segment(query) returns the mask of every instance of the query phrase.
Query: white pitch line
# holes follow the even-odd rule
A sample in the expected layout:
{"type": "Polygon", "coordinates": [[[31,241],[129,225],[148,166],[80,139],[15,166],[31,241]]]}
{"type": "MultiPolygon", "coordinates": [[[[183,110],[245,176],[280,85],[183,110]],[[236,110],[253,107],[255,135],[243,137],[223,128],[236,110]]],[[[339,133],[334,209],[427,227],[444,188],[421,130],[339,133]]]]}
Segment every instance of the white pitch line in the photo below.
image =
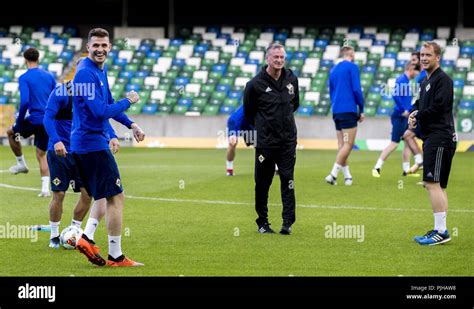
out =
{"type": "MultiPolygon", "coordinates": [[[[10,171],[8,170],[0,170],[0,174],[3,173],[10,173],[10,171]]],[[[29,168],[29,171],[34,171],[39,170],[39,168],[29,168]]]]}
{"type": "MultiPolygon", "coordinates": [[[[397,208],[383,208],[369,207],[346,205],[329,205],[297,204],[297,207],[306,208],[326,209],[351,210],[381,211],[410,212],[426,212],[430,209],[397,208]]],[[[125,197],[131,199],[144,200],[179,203],[199,203],[206,204],[229,205],[235,205],[254,206],[254,203],[241,202],[214,200],[181,199],[171,198],[145,197],[130,195],[125,195],[125,197]]],[[[16,186],[0,183],[0,188],[29,191],[37,191],[40,189],[36,188],[24,187],[16,186]]],[[[464,213],[474,213],[474,210],[468,209],[449,209],[449,212],[464,213]]],[[[281,204],[269,203],[268,206],[281,206],[281,204]]]]}

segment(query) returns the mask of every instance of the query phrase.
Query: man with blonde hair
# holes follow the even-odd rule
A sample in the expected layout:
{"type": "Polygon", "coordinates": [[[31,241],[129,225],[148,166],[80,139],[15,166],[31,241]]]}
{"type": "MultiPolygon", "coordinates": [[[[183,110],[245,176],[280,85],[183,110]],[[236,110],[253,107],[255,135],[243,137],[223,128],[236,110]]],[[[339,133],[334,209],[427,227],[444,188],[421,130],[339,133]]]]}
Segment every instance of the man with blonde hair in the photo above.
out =
{"type": "Polygon", "coordinates": [[[421,66],[428,74],[421,84],[419,96],[409,117],[409,127],[413,128],[420,124],[423,143],[423,177],[424,185],[428,192],[434,216],[434,228],[422,236],[418,236],[413,239],[420,245],[434,245],[446,243],[451,240],[447,227],[446,221],[448,206],[448,199],[446,191],[453,158],[456,150],[457,136],[455,131],[453,115],[453,80],[440,68],[441,48],[436,42],[425,42],[421,50],[421,66]]]}

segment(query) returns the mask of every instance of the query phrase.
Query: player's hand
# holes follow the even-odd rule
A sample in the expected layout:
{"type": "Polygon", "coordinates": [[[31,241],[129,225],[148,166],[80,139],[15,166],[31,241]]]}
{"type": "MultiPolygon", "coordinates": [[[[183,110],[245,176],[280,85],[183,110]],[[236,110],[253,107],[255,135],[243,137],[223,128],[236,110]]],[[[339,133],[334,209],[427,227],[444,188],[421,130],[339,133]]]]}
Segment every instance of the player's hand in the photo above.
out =
{"type": "Polygon", "coordinates": [[[402,114],[403,117],[408,118],[409,114],[409,112],[408,111],[404,111],[402,114]]]}
{"type": "Polygon", "coordinates": [[[66,157],[67,153],[68,153],[62,141],[60,141],[54,144],[55,155],[62,157],[66,157]]]}
{"type": "Polygon", "coordinates": [[[364,113],[360,113],[359,119],[359,123],[362,123],[365,119],[365,114],[364,113]]]}
{"type": "Polygon", "coordinates": [[[418,110],[416,110],[409,114],[408,121],[409,129],[413,129],[416,128],[417,124],[417,122],[416,115],[418,114],[418,110]]]}
{"type": "Polygon", "coordinates": [[[139,142],[143,141],[145,137],[145,132],[137,125],[139,124],[133,123],[131,126],[133,134],[134,137],[137,142],[139,142]]]}
{"type": "Polygon", "coordinates": [[[109,143],[110,149],[111,149],[113,154],[115,154],[119,151],[120,145],[120,144],[117,138],[112,138],[109,143]]]}
{"type": "Polygon", "coordinates": [[[126,97],[130,102],[132,104],[137,103],[139,101],[139,97],[138,93],[132,90],[133,91],[128,92],[126,96],[126,97]]]}

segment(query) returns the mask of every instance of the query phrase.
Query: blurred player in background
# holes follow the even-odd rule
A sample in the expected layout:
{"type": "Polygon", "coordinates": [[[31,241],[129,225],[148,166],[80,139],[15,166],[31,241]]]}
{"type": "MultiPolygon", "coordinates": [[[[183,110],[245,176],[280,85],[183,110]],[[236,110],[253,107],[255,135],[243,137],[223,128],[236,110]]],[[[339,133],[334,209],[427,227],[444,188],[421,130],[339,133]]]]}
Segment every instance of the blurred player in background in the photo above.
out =
{"type": "Polygon", "coordinates": [[[42,186],[39,197],[46,197],[50,196],[49,185],[50,180],[49,175],[49,171],[46,157],[46,153],[48,145],[48,136],[45,131],[43,123],[44,112],[49,95],[56,85],[56,82],[52,74],[39,68],[39,52],[34,48],[27,48],[23,55],[25,59],[28,70],[22,75],[19,78],[20,104],[19,113],[15,123],[7,132],[9,143],[12,150],[16,157],[17,164],[10,167],[9,171],[14,174],[23,173],[28,173],[29,170],[22,152],[20,137],[27,138],[34,135],[34,144],[36,148],[36,155],[39,165],[42,186]]]}
{"type": "MultiPolygon", "coordinates": [[[[417,142],[416,139],[417,138],[421,140],[421,126],[418,125],[416,128],[406,130],[403,136],[404,141],[408,146],[413,154],[415,163],[412,167],[410,167],[409,173],[411,174],[416,173],[417,170],[423,166],[423,162],[422,151],[417,142]]],[[[418,95],[421,83],[426,76],[426,70],[422,69],[420,63],[420,52],[413,52],[411,56],[411,63],[420,69],[420,74],[415,78],[416,84],[414,93],[415,95],[414,103],[418,95]]]]}
{"type": "MultiPolygon", "coordinates": [[[[226,156],[226,176],[234,176],[234,161],[236,153],[236,149],[238,142],[239,136],[242,136],[245,141],[248,147],[254,143],[253,139],[255,138],[255,128],[247,122],[244,116],[244,111],[242,104],[238,109],[233,112],[228,119],[227,124],[227,128],[228,144],[226,156]]],[[[278,168],[275,164],[275,172],[278,173],[278,168]]]]}
{"type": "MultiPolygon", "coordinates": [[[[385,161],[390,155],[394,151],[397,149],[404,133],[408,127],[408,118],[410,110],[411,110],[412,92],[410,81],[416,77],[420,72],[416,70],[416,66],[410,63],[407,63],[403,74],[397,78],[395,86],[392,92],[392,96],[395,103],[394,111],[391,116],[392,131],[390,144],[383,150],[372,171],[372,177],[380,177],[381,173],[381,169],[385,161]]],[[[406,142],[405,141],[402,156],[402,162],[403,176],[408,174],[410,167],[410,158],[411,152],[406,142]]]]}
{"type": "Polygon", "coordinates": [[[352,186],[352,176],[349,169],[348,159],[354,144],[357,131],[357,123],[361,122],[365,119],[364,112],[364,100],[361,87],[359,70],[357,65],[353,63],[354,59],[354,49],[350,46],[343,46],[341,50],[342,61],[335,66],[331,71],[329,77],[329,85],[333,117],[335,124],[339,150],[337,154],[336,159],[330,174],[325,178],[326,182],[332,185],[337,185],[336,180],[341,169],[344,175],[345,185],[352,186]]]}

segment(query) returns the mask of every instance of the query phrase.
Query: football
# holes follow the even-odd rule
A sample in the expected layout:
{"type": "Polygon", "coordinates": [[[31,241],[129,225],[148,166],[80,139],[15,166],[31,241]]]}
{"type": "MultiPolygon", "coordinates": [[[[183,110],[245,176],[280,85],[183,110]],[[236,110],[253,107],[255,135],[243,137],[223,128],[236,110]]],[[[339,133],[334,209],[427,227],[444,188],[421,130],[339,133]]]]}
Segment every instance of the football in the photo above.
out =
{"type": "Polygon", "coordinates": [[[60,235],[60,242],[63,247],[68,250],[75,249],[76,245],[76,241],[79,240],[83,233],[83,230],[75,226],[70,225],[72,226],[69,226],[64,229],[63,230],[60,235]]]}

